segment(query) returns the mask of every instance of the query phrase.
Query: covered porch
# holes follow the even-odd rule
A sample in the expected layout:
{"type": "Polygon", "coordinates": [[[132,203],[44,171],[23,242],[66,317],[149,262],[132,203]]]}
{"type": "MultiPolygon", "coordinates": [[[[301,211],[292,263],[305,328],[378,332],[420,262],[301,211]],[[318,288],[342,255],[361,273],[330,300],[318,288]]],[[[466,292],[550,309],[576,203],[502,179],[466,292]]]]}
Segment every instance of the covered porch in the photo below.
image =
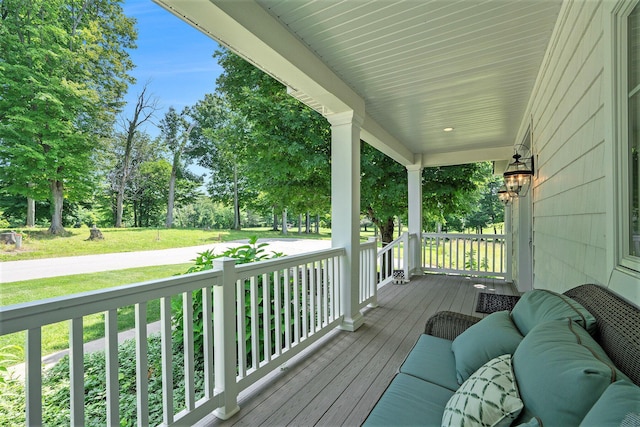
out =
{"type": "Polygon", "coordinates": [[[239,399],[241,411],[226,421],[210,416],[200,421],[199,426],[262,425],[360,425],[385,389],[424,328],[426,320],[436,312],[449,310],[480,317],[486,314],[475,312],[480,291],[509,295],[518,294],[513,286],[501,279],[475,278],[457,275],[428,274],[421,276],[415,276],[405,285],[388,284],[378,290],[379,307],[365,311],[365,324],[355,332],[334,330],[301,357],[287,363],[263,382],[241,393],[239,399]],[[473,287],[479,284],[487,288],[473,287]]]}

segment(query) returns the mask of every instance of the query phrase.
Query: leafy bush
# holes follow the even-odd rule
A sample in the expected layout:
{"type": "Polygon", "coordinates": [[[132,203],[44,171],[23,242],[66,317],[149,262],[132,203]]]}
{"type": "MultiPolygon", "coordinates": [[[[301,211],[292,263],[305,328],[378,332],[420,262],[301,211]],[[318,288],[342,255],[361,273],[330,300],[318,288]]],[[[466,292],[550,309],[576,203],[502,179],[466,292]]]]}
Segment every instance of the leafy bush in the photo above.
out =
{"type": "MultiPolygon", "coordinates": [[[[69,381],[69,358],[66,356],[44,374],[43,383],[43,425],[68,425],[70,414],[69,404],[70,400],[69,381]]],[[[84,355],[85,373],[85,423],[89,426],[106,426],[106,384],[105,353],[101,351],[84,355]]],[[[128,340],[119,345],[120,424],[126,426],[135,425],[137,418],[136,391],[136,363],[135,340],[128,340]]],[[[151,425],[161,424],[163,415],[162,392],[161,340],[159,333],[148,337],[148,376],[149,398],[149,421],[151,425]]],[[[174,393],[174,411],[178,412],[185,408],[183,354],[174,352],[173,363],[174,393]]],[[[204,382],[203,366],[197,363],[195,372],[196,400],[204,396],[204,382]]]]}
{"type": "MultiPolygon", "coordinates": [[[[228,249],[222,253],[217,255],[209,250],[198,254],[198,256],[195,260],[195,265],[189,268],[185,274],[199,272],[213,269],[213,262],[215,258],[228,257],[236,259],[236,264],[243,264],[275,258],[283,256],[283,254],[276,252],[266,253],[267,243],[257,243],[257,236],[252,236],[249,240],[248,244],[233,248],[228,249]]],[[[203,326],[202,297],[202,290],[193,291],[193,331],[194,347],[197,353],[202,357],[202,351],[197,351],[202,349],[204,345],[203,326]]],[[[172,302],[173,326],[174,330],[173,337],[173,342],[177,350],[182,351],[183,347],[183,310],[182,299],[174,298],[172,302]]],[[[246,340],[250,346],[250,330],[246,340]]],[[[249,309],[248,304],[251,302],[247,299],[247,311],[249,309]]],[[[248,291],[248,283],[244,288],[248,291]]]]}
{"type": "Polygon", "coordinates": [[[17,363],[24,358],[23,351],[21,347],[11,345],[0,348],[0,425],[6,426],[11,425],[24,425],[26,420],[25,413],[25,393],[24,382],[17,378],[13,373],[9,372],[8,367],[17,363]]]}

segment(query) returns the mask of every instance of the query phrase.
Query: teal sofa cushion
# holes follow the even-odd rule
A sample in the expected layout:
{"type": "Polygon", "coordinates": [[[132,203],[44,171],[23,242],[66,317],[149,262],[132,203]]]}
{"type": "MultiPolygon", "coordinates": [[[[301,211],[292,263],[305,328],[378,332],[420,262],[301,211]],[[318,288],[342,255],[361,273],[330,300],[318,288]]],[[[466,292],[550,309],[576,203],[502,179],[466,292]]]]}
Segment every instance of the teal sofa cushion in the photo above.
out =
{"type": "Polygon", "coordinates": [[[448,389],[406,374],[398,373],[379,400],[362,426],[382,426],[386,427],[393,426],[440,426],[445,407],[454,392],[448,389]]]}
{"type": "Polygon", "coordinates": [[[594,316],[590,313],[581,305],[567,296],[550,291],[540,289],[527,292],[521,297],[512,310],[511,315],[513,321],[523,335],[527,335],[530,330],[540,323],[551,320],[559,320],[568,318],[573,320],[592,334],[595,332],[596,320],[594,316]]]}
{"type": "Polygon", "coordinates": [[[523,338],[519,331],[512,321],[508,311],[501,311],[490,314],[479,322],[471,326],[454,340],[451,347],[455,357],[455,363],[457,380],[460,385],[482,366],[489,361],[504,354],[513,354],[523,338]]]}
{"type": "Polygon", "coordinates": [[[620,380],[610,385],[587,414],[580,424],[581,427],[598,427],[621,426],[626,419],[634,419],[640,422],[640,387],[626,380],[620,380]]]}
{"type": "Polygon", "coordinates": [[[589,334],[571,319],[541,323],[526,335],[515,352],[513,358],[513,367],[520,395],[528,412],[540,418],[544,427],[578,425],[609,385],[616,381],[618,374],[613,364],[600,347],[589,334]]]}
{"type": "Polygon", "coordinates": [[[410,375],[446,388],[455,391],[459,386],[456,375],[455,359],[451,347],[452,341],[430,335],[422,334],[419,338],[411,351],[400,368],[399,372],[410,375]]]}

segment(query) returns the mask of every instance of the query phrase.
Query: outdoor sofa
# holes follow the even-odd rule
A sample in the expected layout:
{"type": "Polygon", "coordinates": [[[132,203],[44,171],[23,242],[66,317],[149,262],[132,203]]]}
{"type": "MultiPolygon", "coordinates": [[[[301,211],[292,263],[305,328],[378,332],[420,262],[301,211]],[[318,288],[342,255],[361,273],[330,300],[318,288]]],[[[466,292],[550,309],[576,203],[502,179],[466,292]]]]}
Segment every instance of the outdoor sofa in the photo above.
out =
{"type": "Polygon", "coordinates": [[[589,284],[576,287],[562,294],[541,290],[526,292],[512,310],[493,313],[483,319],[452,312],[439,312],[427,321],[425,333],[420,337],[390,384],[364,422],[365,426],[431,425],[562,426],[640,426],[640,310],[636,307],[603,287],[589,284]]]}

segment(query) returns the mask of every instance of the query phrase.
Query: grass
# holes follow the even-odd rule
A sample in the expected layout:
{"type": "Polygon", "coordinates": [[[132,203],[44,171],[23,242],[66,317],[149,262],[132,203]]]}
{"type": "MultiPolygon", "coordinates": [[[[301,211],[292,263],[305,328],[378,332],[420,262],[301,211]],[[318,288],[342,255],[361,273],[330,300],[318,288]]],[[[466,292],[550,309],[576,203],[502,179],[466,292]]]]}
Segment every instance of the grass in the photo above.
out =
{"type": "MultiPolygon", "coordinates": [[[[320,234],[298,234],[297,229],[290,230],[287,235],[264,228],[256,228],[240,230],[158,229],[100,229],[105,239],[100,241],[88,241],[89,229],[85,227],[69,230],[66,236],[50,236],[45,229],[20,229],[15,231],[23,233],[23,249],[17,250],[11,245],[6,245],[0,253],[0,261],[13,261],[59,257],[174,248],[245,239],[255,235],[261,238],[330,239],[330,230],[322,229],[320,234]]],[[[173,265],[139,268],[32,280],[0,284],[0,306],[18,304],[33,301],[168,277],[186,271],[192,264],[173,265]]],[[[68,348],[69,322],[63,322],[43,327],[42,335],[42,355],[68,348]]],[[[84,317],[84,342],[104,337],[104,314],[96,314],[84,317]]],[[[134,328],[133,306],[124,307],[118,311],[118,327],[120,331],[134,328]]],[[[25,346],[25,332],[0,336],[0,348],[10,345],[25,346]]],[[[148,322],[159,320],[159,301],[150,301],[147,307],[148,322]]],[[[361,236],[363,240],[373,235],[373,232],[362,232],[361,236]]]]}
{"type": "MultiPolygon", "coordinates": [[[[0,284],[1,305],[9,305],[23,303],[35,300],[57,297],[70,294],[109,288],[122,285],[163,278],[184,272],[193,264],[179,264],[175,265],[147,267],[87,274],[40,279],[0,284]]],[[[67,321],[42,327],[42,354],[44,355],[68,348],[69,325],[67,321]]],[[[84,342],[90,341],[104,337],[104,314],[94,314],[83,318],[84,329],[84,342]]],[[[135,323],[133,305],[118,310],[118,331],[133,329],[135,323]]],[[[25,332],[0,336],[0,348],[10,345],[25,346],[25,332]]],[[[160,319],[159,300],[153,300],[147,306],[147,314],[149,323],[160,319]]],[[[19,360],[15,363],[23,362],[19,360]]]]}
{"type": "Polygon", "coordinates": [[[0,251],[0,261],[12,261],[71,256],[154,250],[193,246],[245,239],[255,235],[261,238],[324,239],[330,239],[330,229],[321,229],[319,234],[298,234],[297,229],[290,230],[288,234],[284,235],[279,231],[273,231],[268,228],[249,228],[241,230],[168,229],[162,228],[108,228],[100,229],[105,240],[93,241],[86,240],[89,236],[89,229],[84,226],[77,229],[68,229],[66,236],[51,236],[46,229],[28,228],[14,230],[24,236],[21,250],[16,250],[14,245],[3,245],[0,251]]]}

